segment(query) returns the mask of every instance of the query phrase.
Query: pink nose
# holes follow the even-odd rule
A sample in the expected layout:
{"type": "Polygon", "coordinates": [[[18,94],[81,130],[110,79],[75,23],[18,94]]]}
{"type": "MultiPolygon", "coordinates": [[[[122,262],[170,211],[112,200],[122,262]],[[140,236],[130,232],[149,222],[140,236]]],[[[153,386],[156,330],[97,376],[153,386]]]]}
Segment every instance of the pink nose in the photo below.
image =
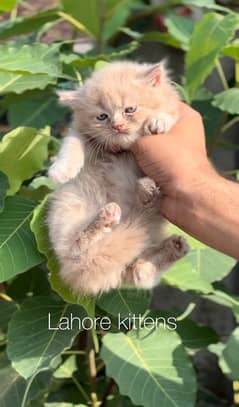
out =
{"type": "Polygon", "coordinates": [[[122,130],[123,126],[123,124],[121,123],[113,122],[112,124],[112,128],[119,131],[122,130]]]}

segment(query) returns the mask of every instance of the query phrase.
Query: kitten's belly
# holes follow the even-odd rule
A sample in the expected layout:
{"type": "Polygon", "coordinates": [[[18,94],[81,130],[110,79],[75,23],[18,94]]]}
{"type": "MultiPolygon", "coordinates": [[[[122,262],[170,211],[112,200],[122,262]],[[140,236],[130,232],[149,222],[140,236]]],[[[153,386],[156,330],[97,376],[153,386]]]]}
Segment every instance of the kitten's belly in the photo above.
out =
{"type": "Polygon", "coordinates": [[[137,180],[144,175],[137,164],[133,154],[129,152],[125,152],[111,157],[110,163],[106,163],[106,170],[105,174],[109,185],[107,192],[108,197],[108,201],[113,201],[119,204],[122,210],[123,219],[128,216],[129,212],[133,210],[135,205],[136,199],[136,194],[137,180]]]}

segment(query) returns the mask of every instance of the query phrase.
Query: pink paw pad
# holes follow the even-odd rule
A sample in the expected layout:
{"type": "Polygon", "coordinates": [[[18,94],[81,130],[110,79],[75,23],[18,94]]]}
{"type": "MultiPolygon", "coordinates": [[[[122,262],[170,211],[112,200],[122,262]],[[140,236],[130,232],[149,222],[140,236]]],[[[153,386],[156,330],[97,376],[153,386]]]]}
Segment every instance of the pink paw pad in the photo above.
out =
{"type": "Polygon", "coordinates": [[[118,204],[113,202],[108,204],[101,210],[100,217],[103,222],[103,224],[106,229],[106,232],[109,228],[109,230],[114,226],[119,224],[120,223],[121,215],[121,210],[118,204]]]}

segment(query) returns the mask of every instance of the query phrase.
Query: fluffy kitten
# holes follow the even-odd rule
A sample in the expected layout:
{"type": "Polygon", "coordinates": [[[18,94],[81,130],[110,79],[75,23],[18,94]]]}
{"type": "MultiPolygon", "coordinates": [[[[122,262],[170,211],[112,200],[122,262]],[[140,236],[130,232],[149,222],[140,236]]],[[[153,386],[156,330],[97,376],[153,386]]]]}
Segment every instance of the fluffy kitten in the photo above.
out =
{"type": "Polygon", "coordinates": [[[124,285],[151,288],[159,282],[161,272],[187,253],[189,247],[183,237],[178,236],[164,237],[164,221],[159,213],[160,197],[159,190],[153,180],[143,175],[129,149],[136,139],[146,134],[154,134],[167,132],[178,118],[178,95],[169,80],[163,64],[154,65],[125,62],[112,62],[100,70],[95,71],[79,90],[74,92],[61,92],[60,99],[73,109],[74,115],[72,125],[55,162],[49,170],[49,175],[55,182],[64,184],[52,194],[48,218],[50,239],[60,263],[60,273],[63,280],[77,293],[94,295],[124,285]]]}

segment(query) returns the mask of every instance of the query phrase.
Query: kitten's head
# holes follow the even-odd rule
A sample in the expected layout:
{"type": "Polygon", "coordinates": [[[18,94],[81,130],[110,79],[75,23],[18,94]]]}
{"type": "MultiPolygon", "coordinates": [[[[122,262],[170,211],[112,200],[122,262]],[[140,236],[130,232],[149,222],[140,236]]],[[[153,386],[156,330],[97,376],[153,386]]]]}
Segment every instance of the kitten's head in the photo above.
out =
{"type": "Polygon", "coordinates": [[[153,111],[159,111],[167,106],[166,112],[170,110],[170,102],[173,110],[173,104],[177,98],[176,93],[169,81],[163,62],[155,65],[132,63],[134,62],[115,62],[108,64],[103,68],[94,72],[93,74],[78,91],[68,92],[59,92],[61,102],[70,105],[74,112],[74,126],[78,128],[82,137],[96,145],[101,145],[107,150],[115,152],[129,148],[142,133],[142,126],[146,119],[153,115],[153,111]]]}

